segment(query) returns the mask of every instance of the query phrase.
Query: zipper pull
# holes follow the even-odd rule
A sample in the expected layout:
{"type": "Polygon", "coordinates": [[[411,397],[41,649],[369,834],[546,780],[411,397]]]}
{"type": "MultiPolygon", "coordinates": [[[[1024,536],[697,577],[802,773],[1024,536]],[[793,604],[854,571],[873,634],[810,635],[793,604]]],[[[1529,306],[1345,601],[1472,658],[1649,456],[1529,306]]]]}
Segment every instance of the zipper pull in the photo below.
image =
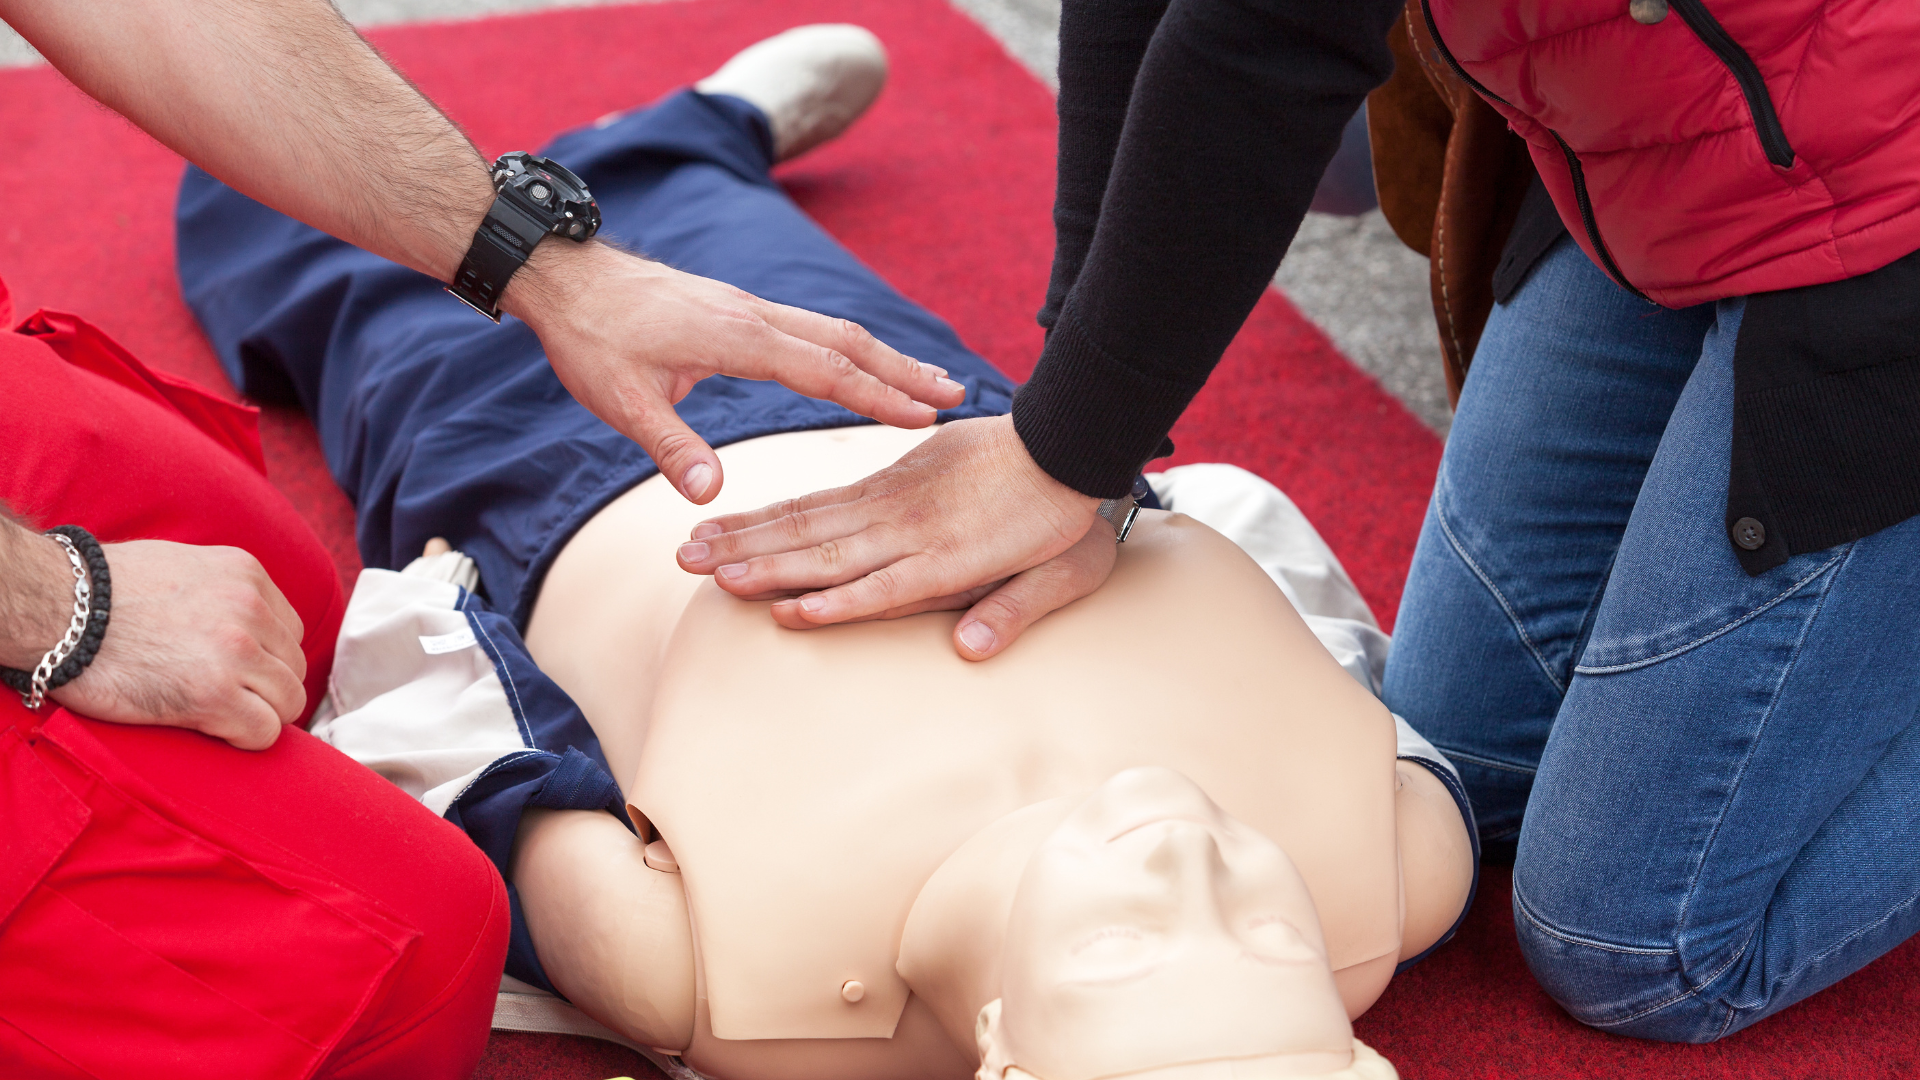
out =
{"type": "Polygon", "coordinates": [[[1664,20],[1669,12],[1669,0],[1629,0],[1629,13],[1635,21],[1644,25],[1654,25],[1664,20]]]}

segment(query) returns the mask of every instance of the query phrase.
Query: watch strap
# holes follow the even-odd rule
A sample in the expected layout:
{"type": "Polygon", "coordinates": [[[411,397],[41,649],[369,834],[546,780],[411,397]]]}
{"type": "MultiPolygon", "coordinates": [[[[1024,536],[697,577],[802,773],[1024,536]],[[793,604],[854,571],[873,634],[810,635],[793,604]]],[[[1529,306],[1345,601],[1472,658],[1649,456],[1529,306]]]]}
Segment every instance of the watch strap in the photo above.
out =
{"type": "Polygon", "coordinates": [[[1128,537],[1140,511],[1140,507],[1137,501],[1131,494],[1117,499],[1102,500],[1097,511],[1098,515],[1112,525],[1116,534],[1116,543],[1124,543],[1128,537]]]}
{"type": "Polygon", "coordinates": [[[453,295],[496,322],[500,320],[499,301],[509,281],[549,231],[545,225],[517,206],[504,194],[497,194],[448,289],[453,295]]]}
{"type": "Polygon", "coordinates": [[[1096,513],[1115,528],[1116,543],[1125,543],[1139,516],[1143,500],[1147,499],[1152,489],[1143,475],[1137,475],[1129,493],[1123,497],[1101,500],[1096,513]]]}

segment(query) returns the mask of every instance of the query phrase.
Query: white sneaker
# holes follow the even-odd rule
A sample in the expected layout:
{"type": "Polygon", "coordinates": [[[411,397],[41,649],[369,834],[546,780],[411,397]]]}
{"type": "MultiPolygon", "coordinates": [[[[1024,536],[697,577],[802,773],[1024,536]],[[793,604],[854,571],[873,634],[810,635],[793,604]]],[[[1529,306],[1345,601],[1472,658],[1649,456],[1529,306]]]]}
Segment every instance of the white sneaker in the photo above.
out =
{"type": "Polygon", "coordinates": [[[702,93],[732,95],[753,104],[767,116],[772,130],[776,162],[790,159],[839,135],[871,105],[881,91],[888,73],[887,55],[879,39],[865,28],[848,24],[815,24],[788,30],[746,48],[693,88],[702,93]]]}

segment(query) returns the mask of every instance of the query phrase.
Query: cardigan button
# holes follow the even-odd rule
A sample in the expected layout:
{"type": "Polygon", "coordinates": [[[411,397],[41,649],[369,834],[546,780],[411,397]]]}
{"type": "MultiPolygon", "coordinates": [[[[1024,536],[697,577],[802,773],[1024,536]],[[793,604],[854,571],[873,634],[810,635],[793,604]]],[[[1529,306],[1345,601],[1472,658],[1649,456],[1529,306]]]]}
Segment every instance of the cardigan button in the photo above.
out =
{"type": "Polygon", "coordinates": [[[1764,525],[1753,517],[1743,517],[1736,521],[1731,530],[1731,538],[1738,547],[1748,551],[1756,551],[1763,547],[1766,541],[1766,531],[1764,525]]]}
{"type": "Polygon", "coordinates": [[[1664,20],[1669,12],[1669,0],[1630,0],[1629,13],[1634,20],[1644,25],[1654,25],[1664,20]]]}

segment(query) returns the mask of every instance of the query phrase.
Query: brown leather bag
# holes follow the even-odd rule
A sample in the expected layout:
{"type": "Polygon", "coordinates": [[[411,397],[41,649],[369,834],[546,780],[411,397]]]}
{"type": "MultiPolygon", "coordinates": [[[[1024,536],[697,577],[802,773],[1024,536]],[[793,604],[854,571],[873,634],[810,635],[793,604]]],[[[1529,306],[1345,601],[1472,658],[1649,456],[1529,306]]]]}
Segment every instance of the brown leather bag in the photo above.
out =
{"type": "Polygon", "coordinates": [[[1377,191],[1383,214],[1401,240],[1430,259],[1432,295],[1450,400],[1456,406],[1462,384],[1493,303],[1493,274],[1535,171],[1525,144],[1498,114],[1453,72],[1432,42],[1419,0],[1411,0],[1388,36],[1396,64],[1392,77],[1368,97],[1369,136],[1377,191]]]}

